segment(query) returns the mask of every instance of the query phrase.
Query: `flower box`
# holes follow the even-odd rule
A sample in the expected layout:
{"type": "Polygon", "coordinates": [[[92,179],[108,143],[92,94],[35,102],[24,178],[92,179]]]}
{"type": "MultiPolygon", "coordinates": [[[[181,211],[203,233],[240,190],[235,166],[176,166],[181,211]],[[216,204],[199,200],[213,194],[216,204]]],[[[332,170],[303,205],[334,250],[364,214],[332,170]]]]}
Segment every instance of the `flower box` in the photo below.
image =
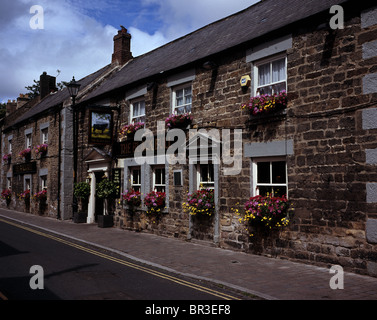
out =
{"type": "Polygon", "coordinates": [[[135,122],[137,123],[133,123],[123,126],[119,133],[121,139],[122,138],[128,139],[133,137],[136,131],[142,128],[144,128],[145,123],[143,122],[135,122]]]}
{"type": "Polygon", "coordinates": [[[140,192],[131,189],[126,191],[122,194],[122,198],[125,203],[129,206],[131,211],[133,211],[134,208],[139,207],[140,207],[141,203],[141,199],[140,192]]]}
{"type": "Polygon", "coordinates": [[[7,154],[3,156],[3,160],[4,164],[9,164],[11,163],[11,159],[12,155],[11,153],[9,154],[7,154]]]}
{"type": "Polygon", "coordinates": [[[30,160],[31,154],[31,149],[29,148],[27,148],[23,150],[19,153],[19,157],[24,158],[26,159],[24,160],[30,160]]]}
{"type": "Polygon", "coordinates": [[[210,189],[201,189],[187,194],[187,202],[183,203],[183,207],[185,211],[191,213],[189,214],[193,216],[200,215],[207,216],[211,216],[214,212],[215,207],[214,202],[214,190],[210,189]]]}
{"type": "Polygon", "coordinates": [[[169,117],[165,119],[165,123],[167,127],[168,128],[170,129],[175,128],[184,128],[188,126],[191,122],[193,119],[193,118],[190,114],[186,113],[187,114],[173,114],[169,116],[169,117]]]}
{"type": "Polygon", "coordinates": [[[2,193],[1,194],[1,198],[5,200],[6,200],[7,205],[9,205],[11,201],[12,193],[13,192],[9,189],[3,189],[2,193]]]}
{"type": "Polygon", "coordinates": [[[34,193],[33,198],[35,201],[40,202],[45,202],[47,199],[47,191],[48,190],[44,189],[43,190],[36,193],[34,193]]]}
{"type": "Polygon", "coordinates": [[[162,213],[162,212],[165,207],[166,194],[167,193],[163,192],[152,191],[145,196],[144,203],[148,209],[146,213],[153,214],[158,214],[162,213]]]}
{"type": "Polygon", "coordinates": [[[42,156],[46,155],[48,149],[48,145],[46,144],[40,144],[42,145],[37,145],[34,149],[34,150],[36,154],[36,155],[40,155],[42,156]]]}
{"type": "Polygon", "coordinates": [[[290,214],[291,210],[289,202],[285,196],[279,197],[273,197],[269,195],[263,197],[259,195],[258,196],[252,197],[244,204],[245,213],[243,219],[246,222],[251,225],[257,224],[262,226],[268,230],[273,229],[278,229],[284,227],[288,225],[290,220],[290,214]]]}
{"type": "Polygon", "coordinates": [[[30,201],[30,190],[26,189],[28,190],[24,190],[21,194],[20,192],[19,197],[20,200],[24,200],[25,202],[30,201]]]}
{"type": "Polygon", "coordinates": [[[288,101],[286,92],[284,90],[277,94],[270,95],[264,94],[266,95],[255,96],[250,98],[249,104],[243,104],[240,108],[250,110],[251,114],[255,116],[260,115],[271,113],[279,110],[286,109],[288,101]]]}

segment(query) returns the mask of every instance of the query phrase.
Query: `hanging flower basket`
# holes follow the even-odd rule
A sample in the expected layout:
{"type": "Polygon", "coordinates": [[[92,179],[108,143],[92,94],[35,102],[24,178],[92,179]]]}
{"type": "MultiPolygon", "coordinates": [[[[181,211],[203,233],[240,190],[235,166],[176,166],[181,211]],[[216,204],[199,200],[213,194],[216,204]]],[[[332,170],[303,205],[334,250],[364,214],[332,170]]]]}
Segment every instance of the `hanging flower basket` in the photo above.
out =
{"type": "MultiPolygon", "coordinates": [[[[262,227],[266,231],[281,229],[289,224],[293,210],[289,201],[285,196],[279,197],[273,197],[269,195],[263,197],[259,195],[258,196],[252,197],[244,204],[244,214],[241,214],[238,209],[232,209],[236,214],[240,216],[240,222],[245,222],[248,228],[257,227],[262,227]]],[[[249,230],[251,236],[253,235],[251,230],[249,230]]]]}
{"type": "Polygon", "coordinates": [[[200,215],[205,216],[211,216],[214,212],[215,207],[214,202],[214,190],[210,189],[201,189],[187,194],[187,202],[183,203],[183,207],[185,212],[189,212],[192,216],[200,215]]]}
{"type": "Polygon", "coordinates": [[[2,194],[1,192],[1,197],[4,201],[5,199],[8,206],[9,205],[11,201],[12,193],[13,192],[9,189],[3,189],[2,194]]]}
{"type": "Polygon", "coordinates": [[[26,189],[28,190],[24,190],[21,194],[20,192],[19,197],[20,200],[24,200],[25,202],[30,201],[30,190],[26,189]]]}
{"type": "Polygon", "coordinates": [[[146,213],[155,214],[160,214],[165,207],[166,192],[162,192],[152,191],[145,196],[144,203],[148,209],[146,213]]]}
{"type": "Polygon", "coordinates": [[[36,155],[40,155],[42,156],[46,155],[48,149],[48,145],[46,144],[40,144],[42,145],[37,145],[34,149],[34,153],[35,151],[36,155]]]}
{"type": "Polygon", "coordinates": [[[35,201],[40,202],[41,202],[41,203],[46,201],[47,199],[47,191],[48,190],[44,189],[43,190],[36,193],[34,193],[33,198],[35,201]]]}
{"type": "Polygon", "coordinates": [[[144,128],[145,123],[143,122],[135,122],[137,123],[133,123],[123,126],[119,132],[120,138],[124,138],[126,139],[131,137],[132,138],[136,131],[142,128],[144,128]]]}
{"type": "Polygon", "coordinates": [[[277,94],[269,95],[268,94],[252,97],[251,98],[248,104],[244,104],[240,107],[243,109],[249,109],[252,114],[253,115],[266,114],[277,110],[286,109],[288,101],[286,91],[283,91],[277,94]]]}
{"type": "Polygon", "coordinates": [[[9,164],[11,163],[11,159],[12,155],[11,153],[9,154],[7,154],[3,156],[3,160],[4,164],[9,164]]]}
{"type": "Polygon", "coordinates": [[[24,160],[30,159],[31,153],[31,149],[29,148],[27,148],[23,150],[19,153],[19,157],[24,158],[26,159],[24,160]]]}
{"type": "Polygon", "coordinates": [[[173,114],[169,116],[169,117],[165,119],[165,123],[167,127],[168,128],[172,129],[173,128],[181,128],[186,127],[190,124],[193,119],[193,118],[190,114],[186,113],[187,114],[173,114]]]}
{"type": "Polygon", "coordinates": [[[124,192],[121,196],[126,205],[128,205],[131,211],[133,212],[134,210],[134,208],[140,207],[141,203],[141,199],[140,192],[132,189],[124,192]]]}

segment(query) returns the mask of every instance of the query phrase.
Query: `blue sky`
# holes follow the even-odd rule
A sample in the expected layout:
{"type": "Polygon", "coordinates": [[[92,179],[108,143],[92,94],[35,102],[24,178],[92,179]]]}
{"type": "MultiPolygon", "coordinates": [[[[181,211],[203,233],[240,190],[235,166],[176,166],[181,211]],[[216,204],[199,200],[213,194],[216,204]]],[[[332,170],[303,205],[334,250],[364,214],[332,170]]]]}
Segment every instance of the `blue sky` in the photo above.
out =
{"type": "MultiPolygon", "coordinates": [[[[45,71],[51,75],[58,75],[57,81],[68,81],[74,76],[79,79],[103,67],[111,62],[111,56],[113,49],[113,37],[122,24],[132,35],[131,49],[134,56],[140,55],[208,24],[237,12],[255,4],[258,0],[116,0],[0,0],[0,75],[0,101],[4,102],[10,99],[16,99],[20,93],[26,93],[25,86],[33,84],[33,79],[38,80],[41,73],[45,71]],[[39,5],[43,10],[43,29],[34,29],[29,26],[31,21],[37,14],[36,10],[30,14],[30,8],[34,5],[39,5]]],[[[39,20],[34,19],[34,26],[38,25],[39,20]]]]}

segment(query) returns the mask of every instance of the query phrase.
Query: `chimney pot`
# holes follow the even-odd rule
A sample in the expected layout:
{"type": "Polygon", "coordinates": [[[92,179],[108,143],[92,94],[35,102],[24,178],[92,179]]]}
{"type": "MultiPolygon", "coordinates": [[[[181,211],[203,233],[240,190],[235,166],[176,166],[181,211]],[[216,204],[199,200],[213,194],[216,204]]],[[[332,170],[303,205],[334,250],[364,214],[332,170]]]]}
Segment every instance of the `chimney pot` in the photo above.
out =
{"type": "Polygon", "coordinates": [[[119,63],[117,64],[123,65],[127,62],[133,58],[132,55],[130,48],[131,42],[131,36],[127,31],[127,29],[122,26],[121,25],[121,30],[119,30],[117,35],[115,35],[113,39],[114,41],[114,51],[112,55],[112,64],[119,63]]]}

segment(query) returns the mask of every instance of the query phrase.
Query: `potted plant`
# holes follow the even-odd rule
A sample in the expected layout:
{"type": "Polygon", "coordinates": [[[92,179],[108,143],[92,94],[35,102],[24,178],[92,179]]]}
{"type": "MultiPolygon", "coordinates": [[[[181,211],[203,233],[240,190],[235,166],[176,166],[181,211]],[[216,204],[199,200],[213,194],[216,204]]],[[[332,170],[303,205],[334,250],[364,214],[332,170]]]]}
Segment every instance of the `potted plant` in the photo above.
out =
{"type": "Polygon", "coordinates": [[[45,156],[47,154],[48,146],[47,144],[40,144],[42,145],[37,145],[34,149],[35,152],[38,157],[38,155],[45,156]]]}
{"type": "Polygon", "coordinates": [[[12,154],[10,153],[11,154],[7,154],[3,156],[3,160],[4,164],[10,164],[11,162],[11,158],[12,154]]]}
{"type": "Polygon", "coordinates": [[[187,197],[187,202],[183,203],[183,207],[185,211],[190,213],[190,215],[194,216],[198,215],[205,216],[211,216],[214,212],[215,207],[214,202],[214,190],[210,189],[200,189],[188,194],[187,197]]]}
{"type": "Polygon", "coordinates": [[[119,133],[120,134],[120,138],[129,139],[133,137],[136,131],[144,127],[145,123],[143,122],[135,122],[137,123],[132,123],[124,126],[122,127],[119,133]]]}
{"type": "Polygon", "coordinates": [[[4,189],[1,194],[1,198],[5,200],[7,205],[8,207],[11,201],[12,193],[10,189],[4,189]]]}
{"type": "Polygon", "coordinates": [[[30,161],[31,155],[31,149],[29,148],[27,148],[23,150],[19,153],[19,157],[24,158],[26,162],[27,161],[30,161]]]}
{"type": "Polygon", "coordinates": [[[191,122],[193,118],[190,114],[186,113],[184,114],[172,114],[167,118],[165,119],[165,123],[167,127],[171,129],[174,128],[183,128],[188,126],[191,122]]]}
{"type": "Polygon", "coordinates": [[[162,211],[165,207],[166,194],[167,193],[163,192],[152,191],[146,195],[144,199],[144,203],[147,208],[147,214],[151,216],[152,217],[154,222],[158,220],[161,216],[162,211]]]}
{"type": "Polygon", "coordinates": [[[87,203],[87,201],[86,201],[90,194],[90,186],[88,183],[84,182],[79,182],[81,183],[76,183],[74,187],[74,195],[79,201],[79,211],[74,214],[73,221],[76,223],[82,223],[86,222],[87,215],[87,211],[84,207],[84,203],[88,204],[87,203]]]}
{"type": "Polygon", "coordinates": [[[286,108],[288,101],[286,91],[282,90],[284,91],[279,92],[281,93],[269,95],[267,94],[255,96],[250,98],[249,104],[242,104],[241,109],[249,109],[252,115],[256,115],[265,114],[278,110],[286,108]]]}
{"type": "Polygon", "coordinates": [[[114,222],[113,221],[113,217],[108,211],[108,200],[111,199],[115,198],[116,195],[118,191],[119,186],[113,182],[108,179],[105,179],[96,185],[96,196],[104,201],[104,210],[103,215],[98,215],[98,226],[102,228],[108,227],[112,227],[114,222]]]}

